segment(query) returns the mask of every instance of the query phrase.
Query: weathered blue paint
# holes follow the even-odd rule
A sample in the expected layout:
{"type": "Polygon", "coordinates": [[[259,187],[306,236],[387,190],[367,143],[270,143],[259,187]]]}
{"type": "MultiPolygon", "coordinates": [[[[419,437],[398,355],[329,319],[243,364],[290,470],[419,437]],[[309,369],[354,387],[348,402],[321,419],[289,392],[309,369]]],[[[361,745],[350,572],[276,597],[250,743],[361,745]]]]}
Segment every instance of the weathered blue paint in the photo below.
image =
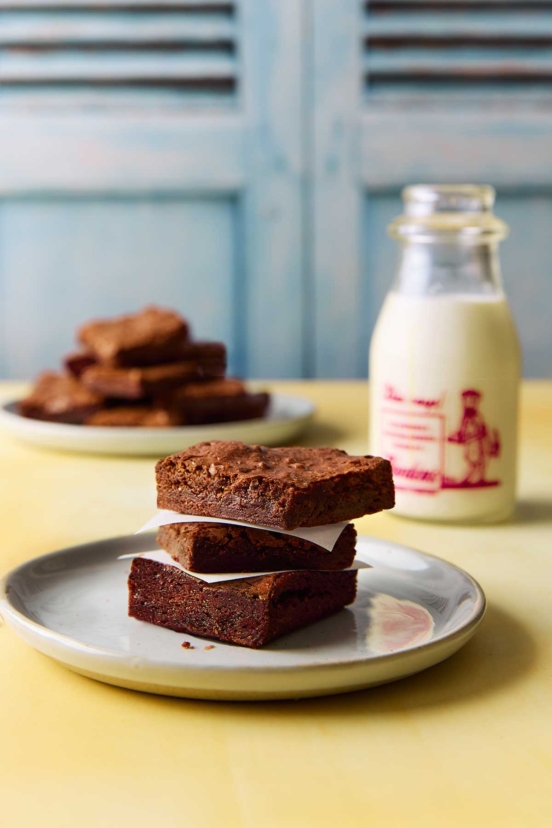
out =
{"type": "Polygon", "coordinates": [[[361,70],[359,36],[362,19],[360,3],[350,1],[336,3],[331,0],[313,0],[313,70],[314,90],[313,113],[313,231],[314,333],[315,345],[313,373],[319,377],[359,376],[364,364],[359,348],[361,322],[358,312],[361,281],[361,194],[358,121],[361,104],[361,70]]]}
{"type": "Polygon", "coordinates": [[[52,84],[77,81],[83,84],[108,81],[123,85],[131,81],[135,83],[165,82],[169,83],[191,81],[207,78],[215,80],[232,79],[237,75],[234,56],[195,54],[187,50],[161,55],[155,51],[141,51],[136,55],[124,50],[86,54],[75,48],[61,53],[41,53],[37,55],[15,54],[0,54],[0,83],[52,84]]]}
{"type": "MultiPolygon", "coordinates": [[[[393,13],[376,14],[368,12],[362,27],[363,36],[394,39],[399,35],[403,38],[437,36],[450,39],[465,37],[479,38],[483,37],[498,41],[508,35],[521,39],[539,38],[552,35],[552,15],[550,15],[550,3],[542,3],[543,9],[525,12],[519,8],[505,11],[504,8],[483,12],[477,9],[477,3],[473,2],[473,13],[468,9],[463,12],[446,11],[440,13],[417,10],[415,2],[409,10],[402,9],[393,13]]],[[[480,3],[488,9],[488,4],[480,3]]]]}
{"type": "Polygon", "coordinates": [[[51,12],[51,0],[0,4],[0,375],[29,375],[55,362],[69,346],[75,326],[87,317],[126,310],[152,300],[177,305],[193,319],[197,333],[229,342],[232,370],[252,376],[366,376],[366,351],[375,319],[394,270],[394,245],[386,238],[385,225],[400,210],[399,189],[412,181],[489,181],[499,189],[498,211],[512,226],[512,237],[503,247],[504,278],[521,334],[527,375],[551,375],[549,309],[552,305],[548,243],[552,198],[552,54],[543,47],[456,45],[462,37],[542,39],[552,33],[552,3],[532,12],[508,11],[503,0],[497,10],[471,12],[479,3],[467,1],[465,14],[400,8],[372,14],[357,0],[236,0],[234,12],[204,11],[221,0],[168,3],[179,12],[159,14],[151,0],[116,0],[108,11],[103,0],[73,0],[70,10],[51,12]],[[489,72],[485,85],[468,85],[462,81],[472,71],[489,72]],[[525,76],[496,86],[495,69],[525,76]],[[423,35],[445,40],[444,49],[419,44],[423,35]],[[444,92],[437,82],[444,73],[454,81],[444,92]],[[33,50],[17,52],[9,47],[27,43],[33,50]],[[386,48],[399,35],[402,45],[386,48]],[[412,83],[410,74],[428,74],[412,83]]]}
{"type": "MultiPolygon", "coordinates": [[[[138,14],[124,11],[123,3],[111,3],[112,11],[103,15],[96,12],[58,10],[54,16],[48,11],[27,12],[23,15],[17,12],[2,12],[0,32],[0,46],[18,45],[24,43],[40,46],[51,46],[71,44],[135,44],[146,43],[173,44],[179,41],[189,44],[192,48],[215,41],[234,40],[239,34],[233,16],[220,12],[205,15],[201,12],[176,12],[168,15],[150,11],[138,14]]],[[[14,3],[0,2],[0,12],[5,5],[13,9],[14,3]]],[[[151,9],[155,4],[150,3],[146,5],[151,9]]],[[[94,5],[89,2],[86,6],[94,5]]]]}
{"type": "Polygon", "coordinates": [[[243,43],[243,104],[247,126],[246,138],[247,180],[242,203],[245,276],[244,283],[244,306],[240,310],[247,339],[246,367],[248,375],[259,377],[299,376],[304,372],[303,304],[302,285],[304,277],[303,184],[304,103],[302,81],[303,37],[303,5],[295,0],[241,0],[241,20],[246,36],[243,43]]]}
{"type": "Polygon", "coordinates": [[[303,7],[292,0],[259,3],[241,0],[234,15],[189,13],[175,15],[101,12],[10,14],[0,18],[0,43],[15,43],[23,38],[37,46],[65,41],[61,51],[9,52],[0,65],[0,81],[19,80],[22,86],[0,93],[9,104],[0,113],[0,197],[4,197],[0,229],[5,242],[0,253],[6,344],[3,373],[29,375],[67,349],[73,329],[85,315],[108,314],[154,300],[176,305],[190,316],[198,333],[228,341],[231,371],[260,376],[298,376],[303,371],[303,159],[302,84],[293,82],[302,72],[303,7]],[[129,79],[187,80],[234,77],[238,85],[224,106],[191,106],[192,94],[180,97],[164,91],[103,89],[60,91],[53,82],[67,80],[125,82],[129,79]],[[151,39],[186,41],[187,46],[231,39],[237,49],[162,51],[126,51],[120,42],[122,35],[134,47],[151,39]],[[78,51],[78,41],[117,45],[117,50],[78,51]],[[53,81],[41,93],[27,86],[38,76],[53,81]],[[13,323],[25,313],[25,326],[13,323]]]}
{"type": "MultiPolygon", "coordinates": [[[[368,343],[383,299],[394,275],[396,250],[384,231],[388,221],[401,210],[399,191],[403,185],[419,181],[490,182],[499,192],[498,212],[512,224],[512,239],[503,248],[504,277],[524,346],[526,375],[552,376],[550,310],[552,303],[547,224],[552,202],[552,85],[527,83],[521,92],[496,85],[484,93],[461,85],[461,74],[477,68],[478,63],[504,59],[504,52],[434,51],[400,47],[390,51],[364,45],[362,39],[371,32],[395,37],[401,31],[415,38],[424,32],[415,22],[422,17],[419,13],[397,12],[365,16],[363,5],[351,0],[337,4],[314,1],[315,96],[314,129],[315,153],[314,198],[317,376],[366,376],[368,343]],[[359,94],[367,70],[410,72],[427,64],[437,76],[441,70],[459,76],[455,97],[437,92],[430,80],[411,86],[382,85],[377,94],[359,94]]],[[[436,11],[429,15],[434,25],[426,33],[462,35],[459,17],[436,11]]],[[[497,21],[496,33],[511,15],[503,9],[488,15],[464,15],[464,27],[476,28],[482,21],[482,34],[488,34],[490,16],[497,21]]],[[[535,49],[525,68],[552,75],[551,55],[535,49]]],[[[550,9],[532,15],[533,35],[552,30],[550,9]]],[[[529,28],[528,19],[517,19],[510,32],[519,24],[529,28]]],[[[522,65],[528,54],[516,49],[522,65]]]]}
{"type": "Polygon", "coordinates": [[[158,198],[14,200],[4,203],[1,216],[0,272],[2,276],[2,326],[7,339],[5,374],[15,377],[30,377],[39,369],[57,366],[61,356],[73,347],[75,326],[92,317],[132,310],[152,301],[177,307],[190,318],[196,336],[224,340],[229,344],[231,369],[236,371],[232,294],[235,272],[234,203],[232,199],[158,198]]]}

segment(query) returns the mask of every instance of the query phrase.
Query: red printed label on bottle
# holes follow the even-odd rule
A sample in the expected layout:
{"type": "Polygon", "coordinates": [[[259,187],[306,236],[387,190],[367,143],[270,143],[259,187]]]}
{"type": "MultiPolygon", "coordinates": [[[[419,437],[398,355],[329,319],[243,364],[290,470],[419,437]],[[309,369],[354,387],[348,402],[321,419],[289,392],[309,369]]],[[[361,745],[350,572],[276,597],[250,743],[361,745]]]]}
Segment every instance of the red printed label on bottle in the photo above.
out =
{"type": "Polygon", "coordinates": [[[462,412],[458,426],[453,430],[448,429],[444,408],[445,394],[438,398],[407,398],[394,386],[386,385],[381,412],[381,430],[380,437],[382,453],[392,463],[396,489],[430,495],[436,495],[440,489],[470,489],[501,485],[500,481],[489,476],[489,461],[500,456],[500,436],[498,430],[489,428],[480,410],[482,395],[477,389],[465,389],[459,395],[462,406],[462,412]]]}

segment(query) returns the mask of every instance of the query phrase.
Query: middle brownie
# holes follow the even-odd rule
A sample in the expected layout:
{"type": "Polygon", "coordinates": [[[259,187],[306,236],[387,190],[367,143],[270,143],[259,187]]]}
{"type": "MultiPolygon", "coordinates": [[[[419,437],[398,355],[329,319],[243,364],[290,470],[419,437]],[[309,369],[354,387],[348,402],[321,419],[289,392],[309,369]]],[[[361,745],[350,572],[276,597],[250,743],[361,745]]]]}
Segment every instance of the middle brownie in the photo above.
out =
{"type": "Polygon", "coordinates": [[[169,554],[187,570],[202,573],[237,572],[259,572],[290,569],[323,570],[338,570],[350,567],[355,557],[356,531],[352,523],[347,525],[331,551],[301,538],[272,531],[260,530],[228,524],[204,523],[176,523],[160,527],[157,536],[157,544],[169,554]]]}
{"type": "Polygon", "coordinates": [[[137,400],[169,392],[183,383],[222,376],[225,370],[225,360],[206,360],[175,363],[138,368],[115,368],[108,365],[93,365],[82,373],[82,383],[91,390],[112,398],[137,400]]]}

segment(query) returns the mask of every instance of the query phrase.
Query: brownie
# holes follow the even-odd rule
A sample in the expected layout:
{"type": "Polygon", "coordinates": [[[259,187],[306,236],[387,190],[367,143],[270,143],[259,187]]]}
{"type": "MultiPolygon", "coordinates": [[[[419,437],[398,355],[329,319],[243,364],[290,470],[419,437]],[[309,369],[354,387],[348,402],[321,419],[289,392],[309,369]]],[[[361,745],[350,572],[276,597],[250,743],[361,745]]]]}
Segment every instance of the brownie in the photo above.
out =
{"type": "Polygon", "coordinates": [[[252,394],[247,392],[244,383],[240,380],[233,378],[224,378],[196,383],[189,383],[181,386],[171,397],[170,404],[178,413],[180,421],[184,424],[202,424],[238,421],[258,418],[265,415],[270,401],[269,395],[265,393],[252,394]]]}
{"type": "Polygon", "coordinates": [[[194,425],[224,423],[236,422],[257,419],[265,416],[271,399],[268,394],[264,393],[248,393],[240,397],[235,397],[204,399],[199,403],[181,412],[181,423],[188,425],[194,425]]]}
{"type": "Polygon", "coordinates": [[[64,366],[68,372],[76,378],[80,378],[86,369],[97,363],[97,359],[90,353],[86,352],[76,352],[68,355],[63,359],[64,366]]]}
{"type": "Polygon", "coordinates": [[[356,531],[352,524],[347,525],[331,551],[304,539],[280,533],[226,524],[202,523],[177,523],[159,527],[157,535],[157,544],[188,570],[202,573],[263,572],[288,569],[299,570],[338,570],[350,567],[355,557],[356,531]]]}
{"type": "Polygon", "coordinates": [[[226,362],[227,352],[226,346],[222,343],[216,342],[196,341],[184,341],[179,346],[177,352],[177,361],[213,360],[217,360],[226,362]]]}
{"type": "Polygon", "coordinates": [[[204,361],[193,361],[143,367],[121,368],[98,364],[87,369],[82,376],[82,382],[90,389],[106,396],[118,399],[138,400],[166,394],[185,382],[224,375],[225,363],[220,360],[206,360],[204,361]]]}
{"type": "Polygon", "coordinates": [[[101,361],[124,366],[151,365],[181,359],[180,350],[188,338],[188,323],[177,312],[153,306],[148,306],[139,312],[109,319],[93,321],[82,326],[77,333],[79,341],[101,361]]]}
{"type": "Polygon", "coordinates": [[[74,376],[59,374],[50,370],[39,375],[35,385],[30,394],[24,399],[19,402],[19,413],[25,417],[54,422],[70,424],[81,424],[103,405],[103,397],[84,387],[74,376]]]}
{"type": "Polygon", "coordinates": [[[101,409],[87,418],[84,424],[92,426],[121,427],[169,427],[179,425],[179,421],[171,412],[163,408],[143,406],[116,406],[109,408],[101,409]]]}
{"type": "Polygon", "coordinates": [[[325,618],[355,600],[357,571],[296,571],[208,584],[174,567],[139,557],[133,560],[129,580],[129,615],[134,618],[188,634],[207,637],[247,647],[257,648],[298,628],[325,618]]]}
{"type": "Polygon", "coordinates": [[[391,466],[388,460],[370,456],[349,456],[345,451],[329,448],[268,448],[231,441],[212,441],[201,443],[159,461],[156,466],[158,506],[182,513],[241,520],[269,527],[288,529],[335,523],[392,508],[394,504],[394,490],[391,466]]]}
{"type": "Polygon", "coordinates": [[[182,405],[204,399],[235,397],[242,397],[246,392],[246,388],[244,382],[240,379],[229,377],[224,377],[203,382],[187,384],[178,390],[175,395],[174,400],[182,405]]]}

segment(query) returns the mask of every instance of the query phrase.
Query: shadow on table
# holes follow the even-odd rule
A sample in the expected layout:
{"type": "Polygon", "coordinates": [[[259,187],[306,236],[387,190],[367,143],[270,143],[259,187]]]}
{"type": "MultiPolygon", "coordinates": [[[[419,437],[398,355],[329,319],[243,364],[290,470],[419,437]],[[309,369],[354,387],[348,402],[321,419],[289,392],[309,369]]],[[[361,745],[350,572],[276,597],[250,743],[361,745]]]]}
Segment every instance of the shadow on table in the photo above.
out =
{"type": "Polygon", "coordinates": [[[519,681],[533,669],[537,659],[537,647],[530,634],[518,620],[498,607],[490,606],[483,624],[474,638],[459,652],[447,660],[414,676],[393,683],[343,696],[299,701],[276,703],[276,707],[285,708],[289,715],[289,706],[296,704],[298,713],[307,709],[312,712],[343,716],[370,714],[392,714],[429,706],[465,704],[504,689],[508,685],[519,681]]]}
{"type": "Polygon", "coordinates": [[[295,444],[305,446],[313,446],[322,447],[339,445],[340,441],[347,435],[347,431],[332,424],[322,423],[315,420],[300,436],[300,437],[292,442],[295,444]]]}
{"type": "Polygon", "coordinates": [[[513,525],[543,523],[552,523],[552,500],[548,499],[529,498],[520,500],[512,517],[509,523],[513,525]]]}

